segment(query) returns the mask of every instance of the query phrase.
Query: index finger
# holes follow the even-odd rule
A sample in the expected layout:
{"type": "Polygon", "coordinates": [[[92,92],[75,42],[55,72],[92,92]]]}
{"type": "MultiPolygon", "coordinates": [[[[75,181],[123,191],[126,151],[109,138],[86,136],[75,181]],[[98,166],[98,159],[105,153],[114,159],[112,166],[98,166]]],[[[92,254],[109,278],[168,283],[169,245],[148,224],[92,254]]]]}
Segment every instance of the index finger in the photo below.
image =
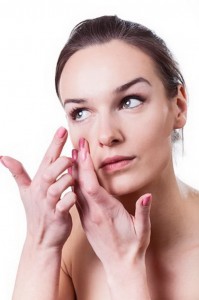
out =
{"type": "Polygon", "coordinates": [[[38,173],[42,172],[45,168],[55,161],[60,155],[65,144],[68,136],[68,132],[67,131],[64,127],[60,127],[56,132],[50,145],[47,150],[41,163],[37,173],[38,173]]]}
{"type": "Polygon", "coordinates": [[[98,180],[92,161],[89,151],[89,149],[88,142],[84,139],[80,139],[80,144],[77,162],[78,162],[78,166],[77,175],[78,186],[82,193],[88,205],[91,206],[93,205],[93,202],[103,204],[104,207],[112,207],[112,205],[116,203],[115,199],[101,186],[98,180]]]}

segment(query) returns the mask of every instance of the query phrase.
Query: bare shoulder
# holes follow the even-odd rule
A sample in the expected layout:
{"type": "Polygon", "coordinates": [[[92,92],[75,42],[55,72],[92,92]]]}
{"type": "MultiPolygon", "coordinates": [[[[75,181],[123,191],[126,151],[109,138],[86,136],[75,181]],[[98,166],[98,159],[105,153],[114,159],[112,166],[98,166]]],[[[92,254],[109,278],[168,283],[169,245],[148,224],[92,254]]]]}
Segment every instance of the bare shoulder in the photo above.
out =
{"type": "Polygon", "coordinates": [[[199,223],[199,191],[196,189],[185,183],[181,181],[179,181],[179,188],[182,196],[182,200],[181,204],[183,204],[185,209],[185,211],[189,220],[190,224],[194,223],[198,229],[199,223]]]}
{"type": "Polygon", "coordinates": [[[199,190],[196,189],[189,185],[185,183],[180,180],[178,180],[178,182],[179,188],[184,199],[191,202],[194,201],[199,204],[199,190]]]}

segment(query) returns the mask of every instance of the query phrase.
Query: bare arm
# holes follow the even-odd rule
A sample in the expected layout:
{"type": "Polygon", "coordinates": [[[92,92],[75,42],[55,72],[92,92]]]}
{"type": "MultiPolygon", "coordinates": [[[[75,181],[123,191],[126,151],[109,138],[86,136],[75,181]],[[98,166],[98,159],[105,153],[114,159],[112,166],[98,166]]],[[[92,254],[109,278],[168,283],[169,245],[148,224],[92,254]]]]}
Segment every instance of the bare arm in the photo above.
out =
{"type": "Polygon", "coordinates": [[[61,268],[61,253],[55,249],[34,249],[32,242],[26,241],[24,245],[15,285],[15,290],[13,296],[13,300],[18,299],[38,299],[69,300],[75,300],[75,293],[71,278],[64,273],[61,268]]]}
{"type": "Polygon", "coordinates": [[[60,252],[55,249],[43,249],[39,246],[34,244],[34,242],[26,240],[22,253],[17,275],[13,296],[13,300],[24,299],[50,299],[54,300],[57,299],[59,283],[60,261],[60,252]]]}
{"type": "MultiPolygon", "coordinates": [[[[64,128],[60,128],[55,135],[51,144],[49,147],[33,180],[31,180],[21,163],[10,157],[1,156],[1,161],[10,171],[13,175],[18,185],[26,214],[27,222],[27,234],[20,261],[13,295],[13,300],[57,300],[59,293],[61,255],[62,247],[70,234],[72,227],[72,220],[69,211],[74,204],[76,199],[74,192],[68,192],[61,198],[62,193],[70,186],[73,185],[73,180],[70,174],[62,173],[72,166],[72,159],[60,155],[67,138],[67,132],[64,128]]],[[[73,300],[71,291],[66,300],[73,300]]]]}

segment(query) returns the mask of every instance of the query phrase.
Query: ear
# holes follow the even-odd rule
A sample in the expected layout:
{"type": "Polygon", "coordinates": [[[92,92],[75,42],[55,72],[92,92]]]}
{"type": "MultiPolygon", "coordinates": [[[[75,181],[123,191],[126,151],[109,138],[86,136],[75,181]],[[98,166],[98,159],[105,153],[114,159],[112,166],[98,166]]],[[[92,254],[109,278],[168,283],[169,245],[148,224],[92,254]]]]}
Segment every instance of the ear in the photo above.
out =
{"type": "Polygon", "coordinates": [[[174,99],[175,101],[175,113],[174,128],[172,129],[176,129],[183,128],[186,123],[187,113],[187,97],[186,93],[185,88],[183,85],[179,85],[178,88],[178,93],[174,99]]]}

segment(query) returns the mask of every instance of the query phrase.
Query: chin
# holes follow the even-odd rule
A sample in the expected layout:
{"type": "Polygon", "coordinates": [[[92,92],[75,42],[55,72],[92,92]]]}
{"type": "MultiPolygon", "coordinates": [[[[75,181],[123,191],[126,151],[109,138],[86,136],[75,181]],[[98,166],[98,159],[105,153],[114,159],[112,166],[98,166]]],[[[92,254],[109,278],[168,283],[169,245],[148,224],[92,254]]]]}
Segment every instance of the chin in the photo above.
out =
{"type": "Polygon", "coordinates": [[[147,185],[148,187],[148,180],[144,179],[143,176],[136,176],[136,178],[132,178],[134,177],[129,175],[131,174],[119,174],[114,176],[108,177],[99,178],[99,181],[102,186],[111,194],[119,197],[122,196],[134,193],[136,193],[140,190],[144,190],[147,185]],[[138,177],[143,179],[139,180],[138,177]]]}

